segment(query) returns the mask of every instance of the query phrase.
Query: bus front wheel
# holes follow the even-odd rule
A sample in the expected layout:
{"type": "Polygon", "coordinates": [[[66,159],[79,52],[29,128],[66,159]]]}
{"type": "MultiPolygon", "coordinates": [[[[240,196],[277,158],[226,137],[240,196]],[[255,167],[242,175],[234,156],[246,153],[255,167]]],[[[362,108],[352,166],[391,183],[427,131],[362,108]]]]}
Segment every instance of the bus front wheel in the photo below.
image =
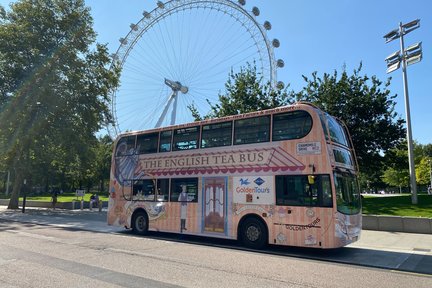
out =
{"type": "Polygon", "coordinates": [[[260,249],[264,247],[267,243],[268,238],[266,229],[265,224],[261,221],[255,218],[246,218],[241,227],[241,240],[243,244],[247,247],[254,249],[260,249]]]}
{"type": "Polygon", "coordinates": [[[148,218],[146,213],[142,211],[139,211],[134,214],[132,222],[132,229],[134,233],[139,235],[143,235],[147,234],[148,230],[148,218]]]}

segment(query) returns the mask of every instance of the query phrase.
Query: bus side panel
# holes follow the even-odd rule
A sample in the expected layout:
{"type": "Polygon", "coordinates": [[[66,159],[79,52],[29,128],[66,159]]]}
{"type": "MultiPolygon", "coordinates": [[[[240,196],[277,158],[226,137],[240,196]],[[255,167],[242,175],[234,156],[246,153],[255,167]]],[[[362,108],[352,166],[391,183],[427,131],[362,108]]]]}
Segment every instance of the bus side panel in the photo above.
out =
{"type": "Polygon", "coordinates": [[[275,213],[272,218],[273,225],[269,226],[270,230],[270,236],[269,243],[280,245],[305,247],[328,248],[333,248],[335,244],[334,229],[333,212],[333,208],[301,207],[277,206],[275,213]]]}

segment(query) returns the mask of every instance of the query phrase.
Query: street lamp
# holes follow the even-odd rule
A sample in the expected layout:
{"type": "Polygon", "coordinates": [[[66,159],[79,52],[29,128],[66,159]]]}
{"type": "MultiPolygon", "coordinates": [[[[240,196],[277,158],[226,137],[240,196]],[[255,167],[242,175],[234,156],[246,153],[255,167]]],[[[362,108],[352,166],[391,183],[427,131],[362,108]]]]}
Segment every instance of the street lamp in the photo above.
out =
{"type": "Polygon", "coordinates": [[[432,160],[430,159],[428,159],[429,166],[430,172],[429,170],[430,174],[430,185],[428,190],[428,194],[432,194],[432,160]]]}
{"type": "Polygon", "coordinates": [[[418,204],[417,194],[417,190],[414,161],[413,150],[412,132],[411,127],[410,111],[408,90],[407,73],[406,69],[408,65],[414,64],[422,60],[422,51],[421,42],[408,47],[406,50],[404,47],[404,35],[420,27],[420,19],[418,19],[405,24],[399,23],[399,28],[391,31],[384,36],[387,43],[399,38],[400,40],[400,50],[395,52],[388,56],[385,60],[387,63],[387,73],[390,73],[396,70],[402,65],[403,79],[405,102],[405,106],[407,130],[408,153],[410,177],[412,196],[412,204],[418,204]]]}

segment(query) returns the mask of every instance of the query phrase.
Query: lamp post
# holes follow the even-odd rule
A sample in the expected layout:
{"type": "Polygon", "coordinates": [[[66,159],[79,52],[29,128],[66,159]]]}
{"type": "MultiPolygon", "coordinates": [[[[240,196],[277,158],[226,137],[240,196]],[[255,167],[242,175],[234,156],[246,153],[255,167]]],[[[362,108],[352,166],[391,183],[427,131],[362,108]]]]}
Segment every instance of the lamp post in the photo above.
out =
{"type": "Polygon", "coordinates": [[[428,190],[428,194],[432,194],[432,160],[430,159],[428,159],[429,166],[430,172],[429,170],[430,174],[430,185],[428,190]]]}
{"type": "Polygon", "coordinates": [[[420,19],[418,19],[405,24],[399,23],[399,28],[391,31],[384,36],[387,43],[399,38],[400,40],[400,50],[395,52],[388,56],[385,60],[387,63],[387,73],[390,73],[398,69],[402,63],[403,80],[405,105],[407,132],[408,153],[410,178],[412,198],[412,204],[418,204],[414,159],[410,112],[408,89],[407,70],[407,66],[421,61],[422,57],[421,42],[415,44],[405,49],[404,46],[404,35],[420,27],[420,19]]]}

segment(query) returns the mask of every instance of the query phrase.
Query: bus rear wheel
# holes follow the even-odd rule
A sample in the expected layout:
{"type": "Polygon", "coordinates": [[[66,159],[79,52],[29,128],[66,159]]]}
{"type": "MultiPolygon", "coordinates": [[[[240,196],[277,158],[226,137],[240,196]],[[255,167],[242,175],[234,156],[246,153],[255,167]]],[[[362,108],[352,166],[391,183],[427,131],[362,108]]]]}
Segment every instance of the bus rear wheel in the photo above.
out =
{"type": "Polygon", "coordinates": [[[244,245],[249,248],[256,249],[262,249],[267,243],[268,238],[267,234],[268,234],[265,226],[262,221],[255,218],[246,218],[241,227],[241,240],[244,245]]]}
{"type": "Polygon", "coordinates": [[[132,227],[133,233],[140,235],[144,235],[147,234],[148,230],[148,217],[146,213],[142,211],[139,211],[134,214],[132,222],[132,227]]]}

